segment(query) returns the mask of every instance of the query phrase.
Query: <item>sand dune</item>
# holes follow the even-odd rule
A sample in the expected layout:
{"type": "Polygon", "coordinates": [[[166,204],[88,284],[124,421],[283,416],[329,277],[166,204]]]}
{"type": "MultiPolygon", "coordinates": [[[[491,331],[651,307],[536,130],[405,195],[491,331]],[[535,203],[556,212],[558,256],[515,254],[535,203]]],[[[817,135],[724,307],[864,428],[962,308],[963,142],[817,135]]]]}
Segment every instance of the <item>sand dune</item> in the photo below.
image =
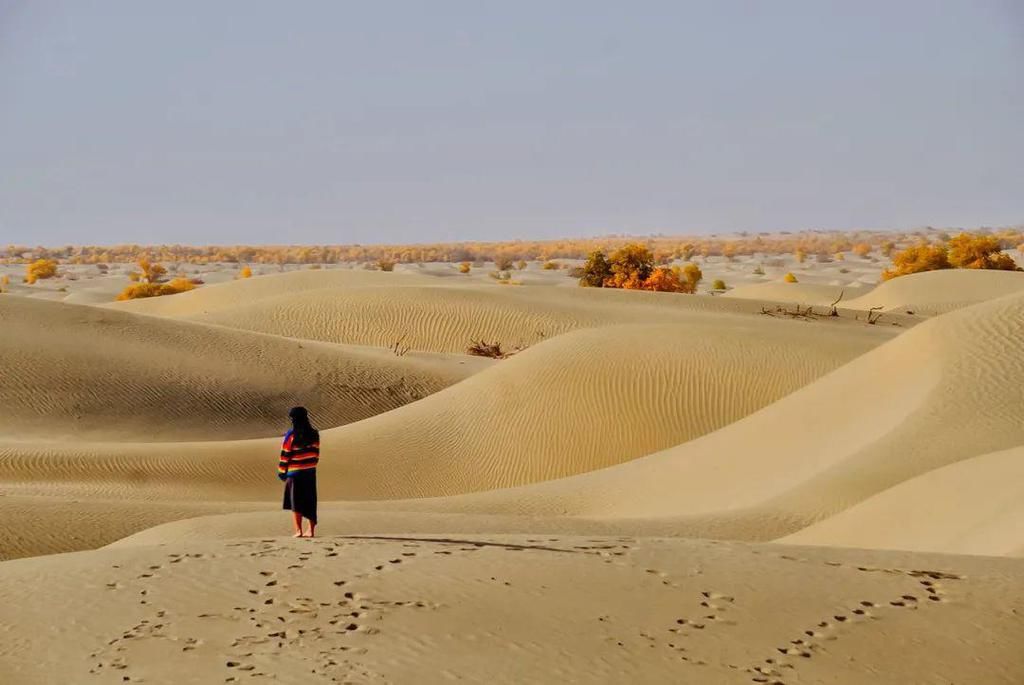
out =
{"type": "MultiPolygon", "coordinates": [[[[294,272],[208,286],[179,295],[109,305],[126,311],[179,318],[257,332],[324,341],[387,347],[400,340],[415,350],[462,353],[473,339],[499,340],[508,348],[530,345],[574,329],[629,323],[691,322],[698,314],[716,320],[723,314],[748,314],[761,309],[757,302],[726,298],[580,288],[520,287],[446,281],[414,274],[340,271],[294,272]]],[[[859,326],[852,336],[885,335],[884,331],[868,331],[859,326]]],[[[898,321],[906,325],[910,316],[898,321]]]]}
{"type": "Polygon", "coordinates": [[[381,413],[426,396],[456,382],[488,364],[488,360],[419,354],[397,357],[383,350],[297,341],[187,322],[140,317],[129,313],[15,297],[0,298],[0,407],[0,434],[6,439],[75,437],[96,440],[219,440],[280,434],[289,405],[308,403],[324,426],[342,425],[381,413]]]}
{"type": "Polygon", "coordinates": [[[848,286],[799,283],[789,283],[775,281],[739,286],[724,293],[723,297],[753,300],[764,302],[770,302],[793,303],[808,306],[816,306],[825,307],[839,298],[840,293],[845,293],[844,298],[853,294],[860,294],[864,288],[852,288],[848,286]]]}
{"type": "Polygon", "coordinates": [[[406,511],[442,511],[664,520],[678,530],[697,534],[764,540],[786,535],[834,514],[902,482],[948,464],[1019,445],[1024,414],[1024,295],[1012,295],[930,320],[758,412],[696,440],[615,467],[532,486],[459,497],[391,504],[406,511]]]}
{"type": "Polygon", "coordinates": [[[948,552],[966,554],[1007,555],[1024,555],[1024,451],[1024,446],[971,458],[917,476],[880,493],[834,516],[787,537],[782,541],[798,544],[948,552]]]}
{"type": "Polygon", "coordinates": [[[845,302],[846,307],[865,310],[874,307],[881,307],[886,311],[912,311],[920,315],[933,315],[961,308],[1016,292],[1024,291],[1024,273],[1001,271],[957,269],[919,273],[888,280],[864,295],[845,302]]]}

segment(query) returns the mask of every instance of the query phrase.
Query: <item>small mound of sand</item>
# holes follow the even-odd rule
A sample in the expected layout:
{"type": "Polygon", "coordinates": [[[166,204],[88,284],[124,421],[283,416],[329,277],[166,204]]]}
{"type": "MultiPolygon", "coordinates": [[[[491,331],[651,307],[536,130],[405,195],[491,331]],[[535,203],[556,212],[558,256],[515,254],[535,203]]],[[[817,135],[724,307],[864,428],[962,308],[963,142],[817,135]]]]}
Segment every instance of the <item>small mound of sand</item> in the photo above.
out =
{"type": "Polygon", "coordinates": [[[1024,273],[1003,271],[957,269],[926,272],[899,277],[884,282],[867,294],[845,302],[846,307],[865,310],[875,307],[882,307],[884,311],[911,311],[921,315],[935,315],[1001,297],[1008,294],[1024,291],[1024,273]]]}

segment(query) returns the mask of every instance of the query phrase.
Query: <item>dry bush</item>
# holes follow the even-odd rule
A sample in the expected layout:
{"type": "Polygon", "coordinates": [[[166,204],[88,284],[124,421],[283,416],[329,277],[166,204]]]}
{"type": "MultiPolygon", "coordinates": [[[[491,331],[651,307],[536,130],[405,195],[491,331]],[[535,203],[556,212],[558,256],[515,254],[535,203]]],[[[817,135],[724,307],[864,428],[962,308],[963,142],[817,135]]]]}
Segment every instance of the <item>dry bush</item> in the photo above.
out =
{"type": "Polygon", "coordinates": [[[755,275],[765,275],[765,273],[764,269],[762,265],[759,265],[751,272],[755,275]]]}
{"type": "Polygon", "coordinates": [[[558,270],[562,268],[561,264],[557,262],[551,260],[544,262],[542,268],[545,270],[558,270]]]}
{"type": "Polygon", "coordinates": [[[54,260],[48,259],[38,259],[27,265],[24,283],[33,284],[40,280],[54,278],[57,274],[58,263],[54,260]]]}
{"type": "Polygon", "coordinates": [[[501,342],[488,343],[482,340],[471,340],[471,344],[467,349],[467,354],[496,359],[504,359],[512,353],[502,349],[501,342]]]}
{"type": "Polygon", "coordinates": [[[176,278],[165,284],[143,282],[128,286],[118,295],[117,300],[121,301],[177,294],[186,291],[192,290],[196,287],[190,280],[183,278],[176,278]]]}
{"type": "Polygon", "coordinates": [[[240,270],[237,277],[240,279],[246,279],[252,277],[253,273],[250,267],[247,265],[240,270]]]}
{"type": "Polygon", "coordinates": [[[721,279],[715,279],[712,284],[712,289],[715,290],[723,291],[727,289],[726,283],[721,279]]]}
{"type": "Polygon", "coordinates": [[[788,283],[797,283],[798,281],[797,277],[791,272],[788,272],[784,277],[784,281],[788,283]]]}
{"type": "Polygon", "coordinates": [[[866,257],[871,251],[871,245],[865,242],[861,242],[854,245],[851,251],[856,255],[860,257],[866,257]]]}
{"type": "Polygon", "coordinates": [[[524,270],[526,269],[528,265],[527,261],[523,260],[519,260],[516,264],[516,268],[519,270],[524,270]]]}
{"type": "Polygon", "coordinates": [[[322,269],[322,265],[320,264],[312,264],[308,266],[309,270],[320,270],[322,269]]]}
{"type": "Polygon", "coordinates": [[[514,261],[511,257],[504,255],[495,257],[494,261],[497,271],[508,271],[512,269],[514,261]]]}
{"type": "Polygon", "coordinates": [[[0,279],[0,293],[4,293],[8,291],[9,283],[10,285],[10,280],[9,276],[5,274],[0,279]]]}
{"type": "Polygon", "coordinates": [[[798,263],[803,263],[806,258],[806,253],[802,250],[799,249],[794,252],[794,257],[798,263]]]}
{"type": "Polygon", "coordinates": [[[396,264],[395,260],[388,258],[381,258],[376,261],[376,267],[380,270],[386,272],[392,272],[396,264]]]}
{"type": "Polygon", "coordinates": [[[462,262],[459,267],[459,273],[466,274],[470,273],[472,266],[470,262],[462,262]]]}

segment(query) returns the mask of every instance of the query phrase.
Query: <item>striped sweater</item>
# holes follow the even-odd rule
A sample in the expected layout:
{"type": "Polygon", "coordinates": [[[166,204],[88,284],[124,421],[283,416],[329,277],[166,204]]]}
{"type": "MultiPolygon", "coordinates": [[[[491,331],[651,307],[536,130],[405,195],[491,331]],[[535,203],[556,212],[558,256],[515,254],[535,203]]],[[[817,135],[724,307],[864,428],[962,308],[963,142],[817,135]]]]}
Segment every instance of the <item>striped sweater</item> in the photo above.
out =
{"type": "Polygon", "coordinates": [[[319,441],[306,445],[294,445],[293,433],[290,429],[284,436],[278,469],[279,477],[286,477],[291,476],[301,471],[313,470],[317,467],[319,459],[319,441]]]}

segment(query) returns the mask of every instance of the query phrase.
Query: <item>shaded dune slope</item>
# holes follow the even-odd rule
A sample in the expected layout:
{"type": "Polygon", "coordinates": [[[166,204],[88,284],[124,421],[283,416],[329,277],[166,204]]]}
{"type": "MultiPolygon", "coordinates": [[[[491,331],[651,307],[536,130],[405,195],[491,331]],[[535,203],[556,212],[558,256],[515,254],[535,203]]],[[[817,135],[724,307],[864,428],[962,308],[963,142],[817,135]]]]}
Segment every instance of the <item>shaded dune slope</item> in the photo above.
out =
{"type": "Polygon", "coordinates": [[[324,426],[341,425],[385,412],[449,386],[488,363],[477,359],[450,360],[436,355],[394,356],[382,350],[299,341],[181,321],[138,316],[130,313],[23,298],[0,297],[0,407],[0,435],[7,439],[76,437],[94,440],[217,440],[278,434],[289,407],[300,402],[310,406],[324,426]]]}
{"type": "Polygon", "coordinates": [[[812,545],[861,547],[970,554],[1024,555],[1024,486],[1024,446],[960,461],[920,475],[879,493],[834,516],[785,538],[781,542],[812,545]]]}

